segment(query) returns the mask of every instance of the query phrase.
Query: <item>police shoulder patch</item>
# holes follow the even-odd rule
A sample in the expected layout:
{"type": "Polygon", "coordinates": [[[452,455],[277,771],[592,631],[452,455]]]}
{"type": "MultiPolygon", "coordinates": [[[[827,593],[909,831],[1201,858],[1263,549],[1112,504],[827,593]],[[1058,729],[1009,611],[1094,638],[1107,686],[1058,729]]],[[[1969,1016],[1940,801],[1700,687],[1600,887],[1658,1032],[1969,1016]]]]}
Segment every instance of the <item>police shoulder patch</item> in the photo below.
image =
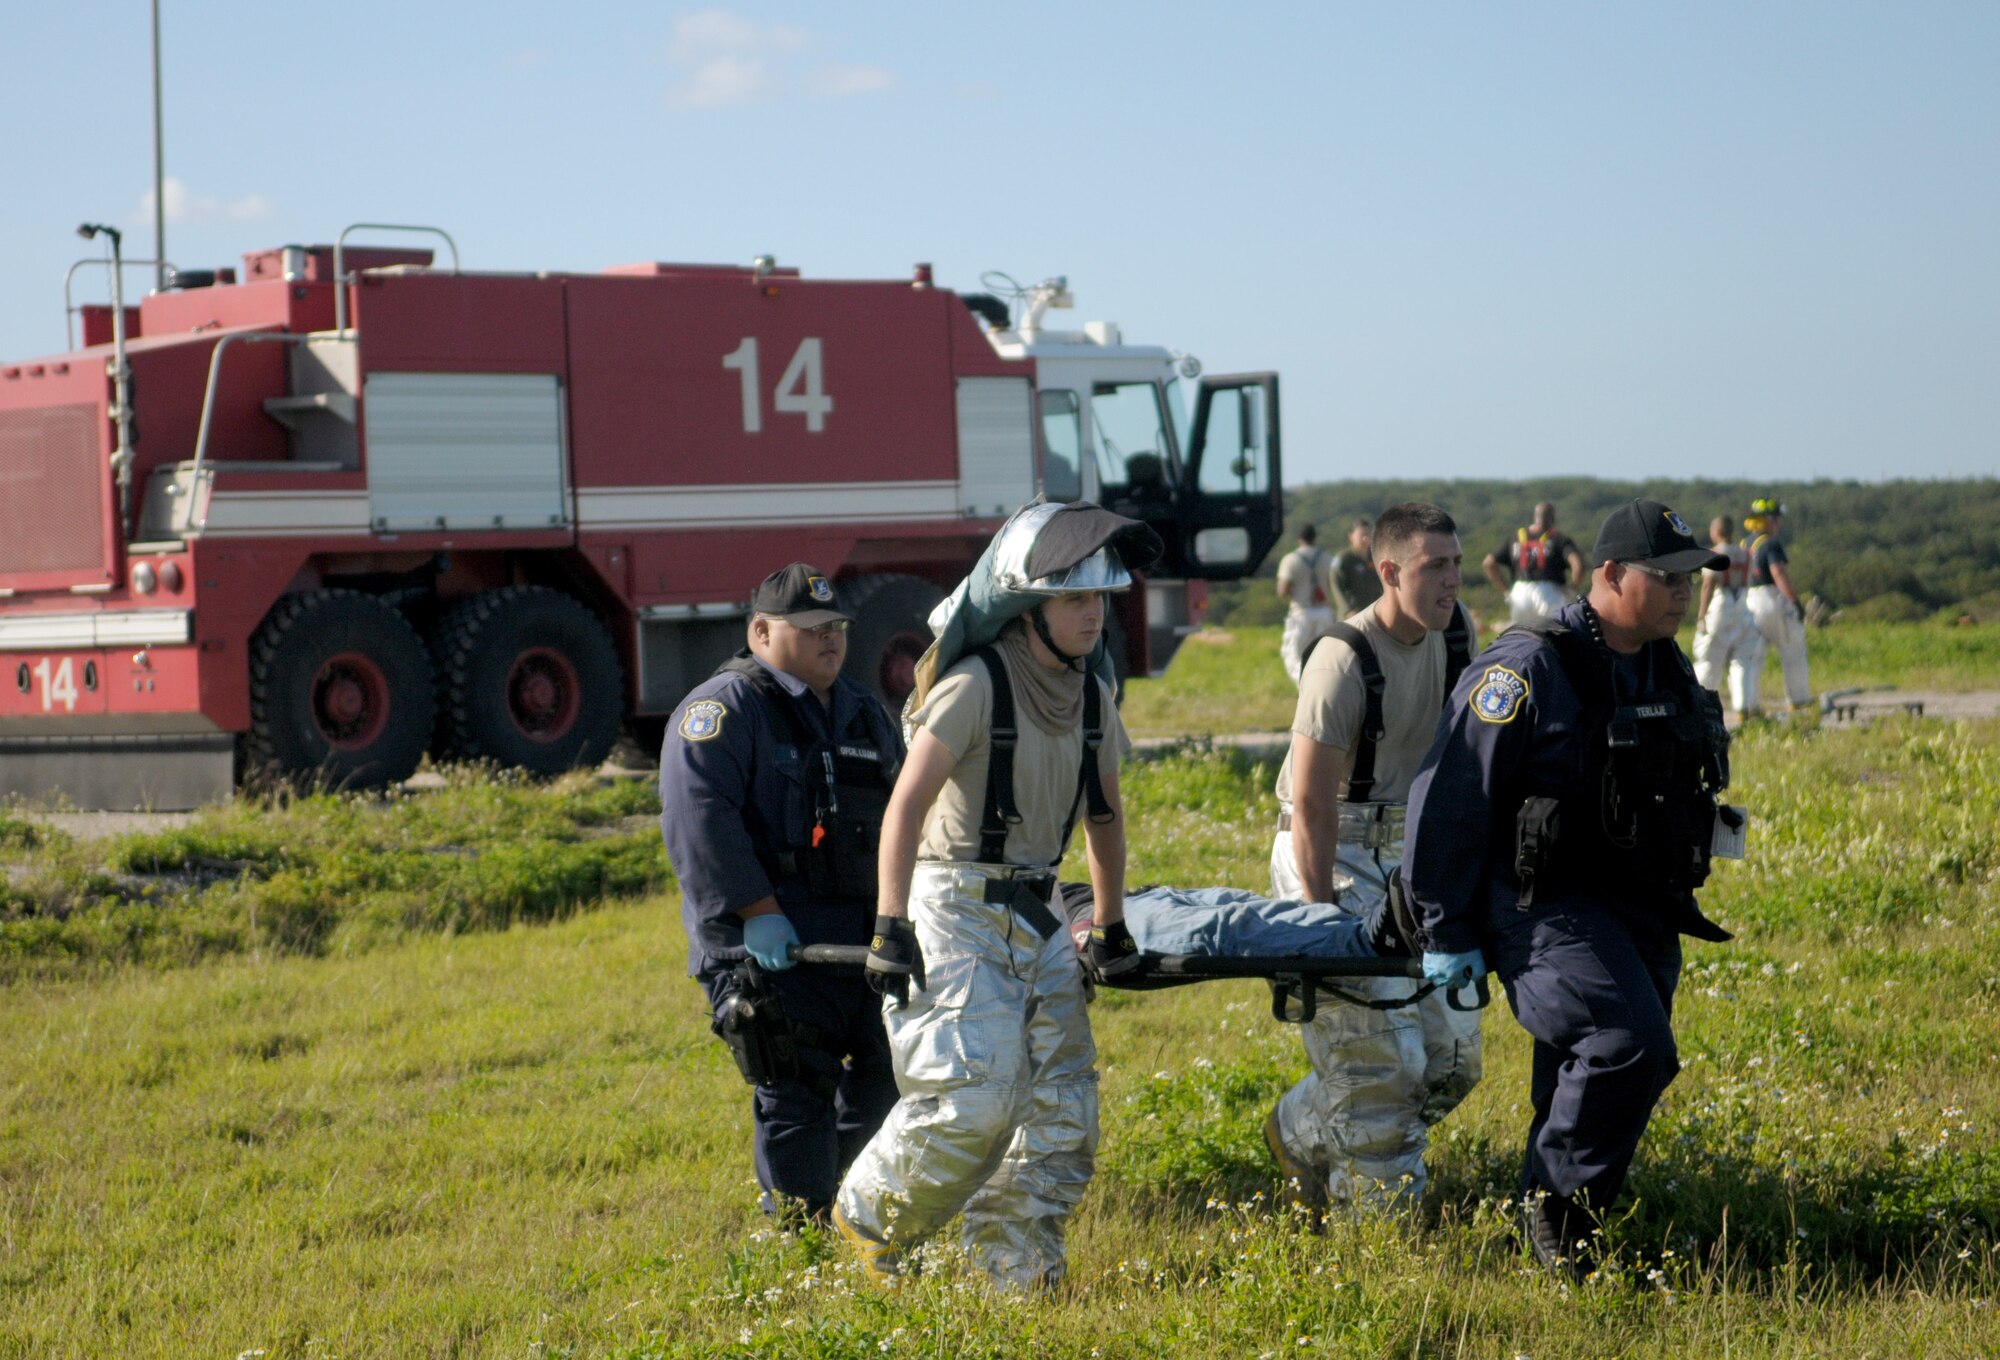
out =
{"type": "Polygon", "coordinates": [[[1470,695],[1470,708],[1479,719],[1488,723],[1503,724],[1514,720],[1529,692],[1529,684],[1520,674],[1501,666],[1490,666],[1470,695]]]}
{"type": "Polygon", "coordinates": [[[694,701],[688,704],[678,727],[679,734],[688,741],[699,742],[710,740],[720,735],[728,710],[720,701],[708,699],[694,701]]]}

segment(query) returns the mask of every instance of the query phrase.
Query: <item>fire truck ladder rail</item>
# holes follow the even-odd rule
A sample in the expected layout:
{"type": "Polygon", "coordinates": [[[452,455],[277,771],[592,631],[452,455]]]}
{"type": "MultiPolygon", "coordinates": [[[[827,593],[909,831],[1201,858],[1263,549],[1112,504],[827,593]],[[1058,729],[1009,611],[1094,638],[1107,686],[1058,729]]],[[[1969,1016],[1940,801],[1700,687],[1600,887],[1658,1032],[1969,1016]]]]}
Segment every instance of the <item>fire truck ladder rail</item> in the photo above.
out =
{"type": "MultiPolygon", "coordinates": [[[[189,478],[187,494],[191,500],[187,522],[189,529],[196,534],[205,531],[208,511],[200,496],[201,480],[211,434],[213,413],[224,353],[232,343],[272,343],[301,344],[325,338],[311,333],[245,333],[226,336],[219,340],[212,351],[198,429],[195,453],[189,478]]],[[[351,343],[353,337],[340,337],[351,343]]]]}
{"type": "Polygon", "coordinates": [[[347,332],[347,287],[353,281],[344,268],[345,241],[351,233],[362,230],[419,233],[435,235],[444,241],[451,254],[451,272],[455,274],[461,270],[458,250],[452,236],[436,226],[363,222],[352,224],[342,230],[336,239],[333,255],[333,270],[335,289],[335,330],[343,335],[347,332]]]}
{"type": "MultiPolygon", "coordinates": [[[[72,350],[76,349],[75,318],[85,304],[78,304],[73,301],[73,283],[77,271],[87,266],[103,266],[108,272],[115,266],[110,259],[102,257],[86,257],[73,263],[66,272],[64,280],[64,304],[67,346],[72,350]]],[[[169,277],[178,271],[172,261],[148,259],[127,258],[122,260],[122,266],[128,269],[142,266],[150,268],[163,265],[169,277]]]]}

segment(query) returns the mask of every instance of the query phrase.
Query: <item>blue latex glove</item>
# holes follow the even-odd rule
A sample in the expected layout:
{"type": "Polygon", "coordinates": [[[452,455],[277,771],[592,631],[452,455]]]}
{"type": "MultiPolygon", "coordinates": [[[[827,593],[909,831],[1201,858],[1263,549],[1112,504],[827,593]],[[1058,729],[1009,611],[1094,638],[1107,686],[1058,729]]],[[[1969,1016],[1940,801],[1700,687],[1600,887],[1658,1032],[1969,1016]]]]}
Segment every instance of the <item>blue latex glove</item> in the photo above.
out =
{"type": "Polygon", "coordinates": [[[1441,990],[1454,990],[1469,984],[1488,973],[1488,968],[1480,950],[1475,950],[1453,953],[1426,951],[1422,957],[1422,968],[1425,979],[1441,990]]]}
{"type": "Polygon", "coordinates": [[[796,966],[787,950],[801,941],[791,921],[781,912],[751,916],[744,922],[744,941],[747,952],[762,967],[771,971],[781,971],[796,966]]]}

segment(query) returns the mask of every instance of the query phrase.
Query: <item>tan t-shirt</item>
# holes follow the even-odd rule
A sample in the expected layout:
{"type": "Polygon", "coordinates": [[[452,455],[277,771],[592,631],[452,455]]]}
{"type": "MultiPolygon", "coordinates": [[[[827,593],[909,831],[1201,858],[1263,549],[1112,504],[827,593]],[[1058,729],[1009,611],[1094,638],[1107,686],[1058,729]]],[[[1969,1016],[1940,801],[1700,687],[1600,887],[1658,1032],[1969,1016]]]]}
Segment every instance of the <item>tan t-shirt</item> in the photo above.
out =
{"type": "MultiPolygon", "coordinates": [[[[918,852],[919,860],[977,862],[980,858],[980,828],[991,749],[992,684],[982,660],[968,659],[956,663],[940,680],[912,718],[959,759],[925,820],[918,852]]],[[[1023,821],[1009,831],[1005,861],[1022,865],[1053,865],[1064,852],[1063,830],[1075,805],[1079,824],[1086,814],[1077,800],[1083,745],[1081,726],[1060,738],[1048,735],[1022,711],[1016,686],[1016,724],[1019,734],[1014,757],[1014,790],[1023,821]]],[[[1094,675],[1088,682],[1100,685],[1104,739],[1099,752],[1099,770],[1112,774],[1132,746],[1108,687],[1094,675]]]]}
{"type": "MultiPolygon", "coordinates": [[[[1444,698],[1447,652],[1443,632],[1431,631],[1413,645],[1400,643],[1380,624],[1372,607],[1355,612],[1345,620],[1371,642],[1384,678],[1383,715],[1385,734],[1376,747],[1371,802],[1402,802],[1433,741],[1444,698]]],[[[1365,709],[1365,691],[1358,658],[1353,648],[1330,636],[1317,645],[1303,668],[1292,730],[1323,744],[1347,751],[1349,769],[1365,709]]],[[[1275,792],[1281,801],[1291,803],[1291,759],[1288,751],[1278,776],[1275,792]]],[[[1346,794],[1346,769],[1338,792],[1344,801],[1346,794]]]]}
{"type": "Polygon", "coordinates": [[[1291,604],[1302,609],[1330,604],[1332,598],[1331,557],[1323,549],[1302,546],[1283,556],[1277,569],[1277,583],[1284,589],[1291,604]]]}

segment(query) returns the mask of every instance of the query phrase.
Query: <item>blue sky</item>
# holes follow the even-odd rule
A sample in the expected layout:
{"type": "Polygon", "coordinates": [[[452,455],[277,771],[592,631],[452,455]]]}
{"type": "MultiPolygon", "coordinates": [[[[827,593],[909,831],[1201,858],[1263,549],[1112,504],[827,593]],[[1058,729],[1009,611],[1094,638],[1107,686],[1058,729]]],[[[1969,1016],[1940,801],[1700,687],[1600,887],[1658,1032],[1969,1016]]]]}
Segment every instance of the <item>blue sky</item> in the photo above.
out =
{"type": "MultiPolygon", "coordinates": [[[[961,290],[997,267],[1024,281],[1066,273],[1086,318],[1198,354],[1211,371],[1281,371],[1288,482],[1357,476],[1742,475],[1774,479],[2000,474],[2000,6],[1988,3],[1354,4],[673,5],[349,0],[338,7],[164,0],[169,255],[186,268],[233,263],[244,249],[330,238],[351,220],[434,222],[454,231],[470,268],[590,270],[640,259],[743,261],[766,252],[813,275],[902,277],[920,259],[961,290]]],[[[132,254],[150,254],[150,63],[146,0],[13,7],[1,31],[0,358],[62,348],[61,281],[85,218],[125,223],[132,254]]]]}

